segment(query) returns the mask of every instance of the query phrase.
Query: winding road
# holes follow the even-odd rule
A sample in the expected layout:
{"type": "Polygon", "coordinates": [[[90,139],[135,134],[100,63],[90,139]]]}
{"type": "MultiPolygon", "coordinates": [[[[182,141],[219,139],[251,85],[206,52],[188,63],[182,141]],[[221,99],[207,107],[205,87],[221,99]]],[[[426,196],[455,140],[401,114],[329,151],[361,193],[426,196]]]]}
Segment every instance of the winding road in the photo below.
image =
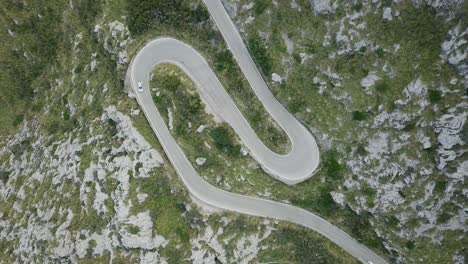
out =
{"type": "Polygon", "coordinates": [[[273,96],[255,65],[236,28],[219,0],[204,0],[209,12],[220,30],[228,46],[246,78],[267,111],[288,135],[291,145],[291,151],[285,155],[274,153],[263,144],[223,87],[221,83],[204,58],[190,46],[178,40],[167,37],[155,39],[145,44],[133,59],[128,69],[126,82],[133,88],[136,98],[167,156],[194,199],[214,207],[250,215],[289,221],[309,228],[323,235],[364,263],[387,263],[385,260],[341,230],[315,214],[294,206],[258,198],[241,195],[218,189],[201,178],[171,134],[153,101],[148,87],[151,72],[157,64],[168,63],[176,65],[192,79],[205,103],[225,121],[231,125],[243,142],[249,149],[251,154],[268,174],[287,184],[296,184],[312,176],[319,164],[319,151],[315,140],[308,130],[289,113],[273,96]],[[138,92],[137,82],[142,81],[145,88],[143,92],[138,92]]]}

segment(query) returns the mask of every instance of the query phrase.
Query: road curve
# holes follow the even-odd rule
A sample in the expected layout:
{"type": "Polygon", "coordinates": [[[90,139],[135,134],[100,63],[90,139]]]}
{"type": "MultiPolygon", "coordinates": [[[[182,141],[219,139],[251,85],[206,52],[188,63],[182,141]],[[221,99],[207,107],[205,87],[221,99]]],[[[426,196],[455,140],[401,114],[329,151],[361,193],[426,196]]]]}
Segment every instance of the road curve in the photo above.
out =
{"type": "MultiPolygon", "coordinates": [[[[170,63],[176,65],[182,70],[193,80],[205,102],[222,118],[231,125],[244,143],[250,150],[252,155],[268,173],[288,184],[293,184],[304,180],[311,176],[318,165],[319,159],[317,146],[313,136],[276,101],[261,77],[239,36],[240,44],[226,36],[224,31],[223,35],[246,77],[257,95],[267,110],[288,135],[292,145],[291,152],[286,155],[278,155],[270,150],[262,143],[231,99],[216,76],[202,56],[190,46],[172,38],[158,38],[147,43],[132,60],[127,73],[127,81],[133,89],[137,100],[147,119],[174,168],[194,198],[214,207],[255,216],[265,217],[288,221],[307,227],[323,235],[364,263],[370,260],[375,264],[387,262],[344,232],[320,217],[308,211],[290,205],[232,193],[216,188],[200,177],[171,134],[153,101],[149,89],[149,77],[152,70],[156,65],[163,63],[170,63]],[[142,81],[145,88],[143,93],[138,92],[137,81],[142,81]],[[236,53],[232,47],[236,46],[244,46],[236,53]]],[[[224,19],[229,18],[221,4],[217,1],[205,0],[209,10],[213,16],[224,13],[224,19]]],[[[220,28],[224,26],[214,18],[220,28]]]]}

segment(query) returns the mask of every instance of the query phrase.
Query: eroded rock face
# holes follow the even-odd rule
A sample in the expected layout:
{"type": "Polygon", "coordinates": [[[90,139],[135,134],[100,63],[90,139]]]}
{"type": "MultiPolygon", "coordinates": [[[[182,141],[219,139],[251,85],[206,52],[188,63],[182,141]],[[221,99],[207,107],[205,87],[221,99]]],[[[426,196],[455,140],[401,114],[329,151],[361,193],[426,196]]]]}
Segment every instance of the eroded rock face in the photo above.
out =
{"type": "Polygon", "coordinates": [[[369,72],[367,76],[361,80],[361,86],[367,89],[370,87],[372,87],[375,83],[377,81],[380,79],[376,74],[375,72],[369,72]]]}
{"type": "Polygon", "coordinates": [[[157,235],[153,236],[153,223],[150,216],[148,211],[130,216],[125,222],[126,225],[130,225],[139,229],[136,234],[130,233],[123,225],[120,229],[120,233],[122,236],[122,245],[127,248],[151,250],[157,248],[166,246],[168,242],[163,236],[157,235]]]}
{"type": "Polygon", "coordinates": [[[442,56],[446,61],[454,66],[459,72],[461,76],[465,78],[465,85],[468,81],[468,65],[467,61],[468,47],[468,43],[467,39],[468,33],[468,28],[463,29],[461,25],[459,24],[453,28],[449,30],[447,40],[442,43],[442,56]]]}
{"type": "Polygon", "coordinates": [[[257,255],[260,250],[267,249],[263,246],[260,246],[260,243],[271,235],[273,228],[269,226],[270,222],[266,219],[259,228],[259,232],[246,236],[237,237],[235,236],[230,236],[226,238],[221,238],[228,226],[230,222],[228,218],[222,217],[221,221],[223,225],[216,230],[214,230],[208,225],[202,234],[202,231],[197,238],[191,239],[192,249],[190,260],[194,263],[218,263],[219,260],[222,263],[250,263],[257,255]],[[236,245],[232,251],[232,252],[227,251],[224,245],[229,243],[236,245]]]}
{"type": "Polygon", "coordinates": [[[450,114],[443,115],[433,123],[434,130],[437,134],[437,140],[439,144],[437,162],[438,162],[437,166],[439,170],[445,169],[447,165],[453,163],[457,158],[462,156],[467,151],[453,149],[457,146],[467,145],[463,138],[466,133],[466,125],[465,125],[468,113],[462,109],[466,109],[467,105],[463,104],[458,107],[449,109],[450,114]]]}
{"type": "Polygon", "coordinates": [[[445,14],[443,15],[449,18],[447,19],[452,19],[455,14],[462,8],[464,1],[465,0],[413,0],[414,3],[419,6],[429,5],[436,9],[439,12],[445,14]]]}
{"type": "Polygon", "coordinates": [[[330,0],[310,0],[310,2],[312,9],[315,14],[327,14],[332,13],[333,9],[333,2],[330,0]]]}
{"type": "Polygon", "coordinates": [[[450,149],[458,144],[462,145],[463,142],[460,136],[460,133],[462,130],[466,121],[467,113],[463,113],[447,114],[442,116],[434,122],[434,129],[438,135],[438,141],[441,147],[445,149],[450,149]]]}
{"type": "Polygon", "coordinates": [[[126,47],[132,40],[130,36],[129,30],[125,24],[119,21],[114,21],[103,25],[99,24],[95,25],[94,32],[103,43],[104,49],[110,54],[116,55],[117,60],[118,65],[125,65],[129,63],[129,60],[127,52],[126,47]]]}
{"type": "MultiPolygon", "coordinates": [[[[166,261],[156,252],[146,252],[167,246],[168,240],[154,232],[153,223],[148,212],[131,214],[132,202],[129,198],[131,177],[149,177],[163,162],[161,157],[133,126],[129,117],[111,106],[106,108],[101,120],[97,120],[91,127],[90,137],[83,141],[73,133],[51,143],[49,138],[42,135],[41,131],[33,122],[25,125],[21,131],[0,148],[0,156],[8,156],[7,162],[0,163],[0,172],[8,171],[8,178],[0,181],[0,200],[5,201],[19,192],[19,198],[9,216],[0,215],[0,241],[19,242],[12,253],[21,262],[28,262],[41,254],[46,262],[53,262],[59,259],[65,259],[75,262],[89,254],[96,256],[108,254],[113,258],[113,253],[116,248],[130,248],[141,251],[141,259],[152,259],[162,263],[166,261]],[[94,213],[109,220],[103,227],[96,230],[89,230],[84,227],[77,230],[77,222],[83,213],[90,214],[94,213]],[[35,199],[38,182],[50,182],[53,188],[46,192],[47,199],[35,199]],[[115,133],[112,138],[91,132],[100,125],[115,127],[115,133]],[[109,189],[108,178],[114,178],[118,184],[115,190],[109,189]],[[57,202],[68,198],[77,200],[79,204],[57,202]],[[27,226],[10,219],[27,219],[27,226]],[[78,195],[70,193],[70,186],[79,191],[78,195]],[[20,178],[22,182],[21,188],[17,190],[17,182],[20,178]],[[130,225],[138,232],[129,232],[130,225]]],[[[139,192],[136,197],[143,202],[147,195],[139,192]]]]}
{"type": "Polygon", "coordinates": [[[135,172],[137,177],[148,177],[151,170],[160,166],[163,162],[161,155],[153,148],[133,126],[129,117],[116,110],[115,106],[111,106],[107,108],[101,118],[105,122],[111,120],[116,123],[118,130],[116,137],[122,140],[122,142],[120,146],[111,150],[111,154],[117,155],[121,153],[128,153],[133,152],[137,153],[138,159],[131,162],[128,158],[124,157],[119,159],[123,164],[128,164],[135,167],[138,163],[141,164],[140,168],[135,172]]]}

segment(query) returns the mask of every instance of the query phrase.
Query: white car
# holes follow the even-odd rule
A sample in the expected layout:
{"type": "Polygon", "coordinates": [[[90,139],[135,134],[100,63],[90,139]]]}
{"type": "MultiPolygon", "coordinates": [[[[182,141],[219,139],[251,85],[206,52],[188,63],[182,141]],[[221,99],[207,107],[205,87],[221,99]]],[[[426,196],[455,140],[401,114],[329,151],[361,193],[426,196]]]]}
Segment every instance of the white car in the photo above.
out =
{"type": "Polygon", "coordinates": [[[143,85],[141,81],[140,80],[137,84],[138,86],[138,90],[139,92],[143,92],[143,85]]]}

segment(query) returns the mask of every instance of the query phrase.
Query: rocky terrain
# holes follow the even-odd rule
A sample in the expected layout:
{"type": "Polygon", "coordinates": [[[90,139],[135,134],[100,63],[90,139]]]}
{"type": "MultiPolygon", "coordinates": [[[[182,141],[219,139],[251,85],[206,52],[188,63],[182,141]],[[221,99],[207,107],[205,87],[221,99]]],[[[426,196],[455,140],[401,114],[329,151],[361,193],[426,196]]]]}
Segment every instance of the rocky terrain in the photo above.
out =
{"type": "MultiPolygon", "coordinates": [[[[324,159],[322,171],[311,180],[296,187],[284,186],[264,175],[242,146],[238,157],[216,151],[208,132],[221,125],[202,113],[190,132],[190,142],[182,136],[178,138],[205,178],[220,188],[292,203],[321,214],[395,263],[465,263],[466,193],[468,125],[467,121],[467,4],[463,1],[365,1],[305,0],[271,1],[225,0],[225,6],[249,45],[252,53],[281,103],[306,124],[318,139],[324,159]],[[361,229],[349,229],[349,219],[361,229]]],[[[212,22],[200,20],[195,28],[209,28],[210,34],[195,34],[208,38],[205,45],[188,33],[162,25],[141,35],[131,35],[126,1],[113,3],[74,0],[42,5],[29,0],[15,6],[8,1],[0,1],[7,10],[0,11],[1,67],[1,87],[14,87],[22,93],[16,97],[7,90],[1,92],[0,179],[0,263],[27,262],[252,263],[269,261],[303,263],[354,263],[350,257],[314,233],[281,223],[208,210],[193,203],[170,165],[132,97],[123,86],[125,69],[133,54],[145,40],[158,35],[177,35],[204,52],[225,83],[230,80],[227,72],[236,70],[219,66],[214,55],[226,50],[212,22]],[[50,43],[34,34],[49,36],[50,43]],[[55,47],[55,54],[43,47],[55,47]],[[37,28],[27,29],[33,23],[37,28]]],[[[181,108],[169,101],[167,118],[176,135],[180,127],[181,108]]],[[[261,124],[272,134],[275,126],[261,124]]],[[[190,7],[195,9],[203,5],[198,1],[190,7]]],[[[234,100],[249,102],[240,95],[234,100]]],[[[279,135],[271,141],[283,142],[279,135]]]]}
{"type": "Polygon", "coordinates": [[[127,23],[126,12],[127,3],[104,3],[83,0],[44,4],[26,1],[15,5],[7,1],[1,1],[7,10],[0,13],[2,31],[0,37],[5,45],[0,48],[2,72],[0,79],[3,87],[15,87],[21,94],[15,95],[4,89],[0,97],[3,112],[0,140],[0,263],[44,262],[101,263],[244,263],[283,258],[293,259],[289,252],[302,248],[325,260],[335,259],[344,263],[349,256],[318,235],[287,224],[214,211],[193,202],[164,156],[158,143],[132,96],[123,86],[125,71],[131,56],[145,39],[131,36],[127,23]],[[303,232],[306,247],[290,236],[294,232],[303,232]],[[17,76],[23,72],[33,74],[17,76]],[[22,111],[11,111],[16,108],[22,111]]]}
{"type": "Polygon", "coordinates": [[[264,7],[251,1],[224,1],[230,14],[248,41],[256,35],[262,38],[272,65],[271,71],[263,67],[264,75],[271,76],[272,90],[321,138],[322,149],[334,148],[339,154],[339,163],[346,166],[345,180],[331,194],[337,204],[349,206],[360,215],[372,215],[371,224],[396,262],[408,263],[412,262],[439,263],[450,261],[463,264],[465,248],[462,242],[466,233],[466,178],[468,174],[466,158],[467,132],[467,57],[468,48],[466,37],[466,5],[463,1],[352,1],[345,3],[338,1],[313,0],[264,3],[264,7]],[[413,32],[424,41],[418,47],[418,41],[399,33],[394,25],[413,32]],[[444,260],[429,252],[441,246],[451,252],[444,260]],[[430,24],[444,29],[439,32],[425,30],[430,24]],[[319,93],[321,102],[307,95],[319,93]],[[289,26],[276,22],[274,18],[289,22],[289,26]],[[312,21],[304,12],[315,14],[312,21]],[[324,106],[324,100],[328,106],[325,111],[319,108],[324,106]],[[300,77],[308,72],[309,80],[300,77]],[[434,47],[426,51],[424,47],[434,47]],[[344,63],[351,66],[338,65],[344,63]]]}

